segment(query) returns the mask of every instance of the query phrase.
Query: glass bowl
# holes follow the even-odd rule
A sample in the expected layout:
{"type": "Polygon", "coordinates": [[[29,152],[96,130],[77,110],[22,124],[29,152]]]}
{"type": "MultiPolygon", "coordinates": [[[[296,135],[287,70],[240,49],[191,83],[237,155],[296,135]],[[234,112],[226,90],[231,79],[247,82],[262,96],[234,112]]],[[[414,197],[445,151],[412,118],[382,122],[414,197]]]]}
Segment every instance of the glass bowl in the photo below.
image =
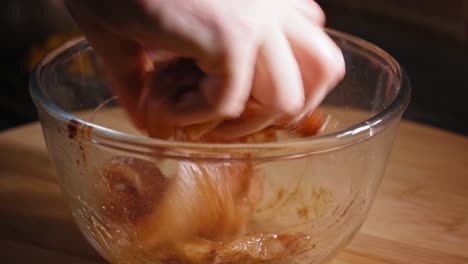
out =
{"type": "Polygon", "coordinates": [[[319,263],[326,263],[352,239],[364,221],[383,177],[401,117],[410,100],[410,86],[404,71],[390,55],[372,44],[344,33],[328,30],[329,34],[344,52],[347,71],[344,79],[326,98],[319,108],[330,117],[324,130],[318,136],[267,143],[209,144],[159,140],[146,137],[133,128],[109,90],[96,63],[93,50],[83,38],[68,42],[42,59],[35,68],[30,83],[30,90],[38,112],[49,154],[57,173],[57,178],[77,224],[88,241],[110,263],[319,263]]]}

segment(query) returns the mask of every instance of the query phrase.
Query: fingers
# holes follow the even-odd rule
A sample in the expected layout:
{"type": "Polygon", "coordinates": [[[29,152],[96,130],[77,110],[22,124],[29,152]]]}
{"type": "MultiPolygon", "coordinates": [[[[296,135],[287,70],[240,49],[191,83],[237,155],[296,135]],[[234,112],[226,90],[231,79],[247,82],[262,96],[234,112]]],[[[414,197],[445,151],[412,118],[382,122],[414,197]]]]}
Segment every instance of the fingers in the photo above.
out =
{"type": "MultiPolygon", "coordinates": [[[[248,101],[242,114],[238,119],[224,121],[217,128],[210,133],[210,137],[225,139],[241,137],[256,131],[260,128],[268,126],[271,122],[271,117],[272,113],[269,111],[265,111],[265,107],[255,99],[252,96],[248,101]]],[[[259,88],[267,87],[268,90],[272,85],[272,81],[265,60],[258,58],[255,67],[255,72],[252,84],[252,90],[256,90],[259,88]]]]}
{"type": "MultiPolygon", "coordinates": [[[[178,53],[195,59],[198,67],[202,69],[205,74],[198,84],[196,88],[182,94],[169,110],[169,115],[173,116],[174,125],[183,126],[215,120],[229,119],[236,118],[240,116],[250,95],[258,44],[253,29],[237,25],[238,21],[231,22],[235,25],[229,24],[229,17],[219,18],[225,11],[215,15],[209,11],[214,8],[205,6],[205,11],[187,15],[179,19],[175,19],[169,23],[169,19],[164,23],[188,39],[192,38],[192,46],[199,47],[193,51],[175,49],[178,53]],[[199,17],[203,12],[209,15],[203,19],[199,17]]],[[[196,9],[201,9],[207,3],[200,2],[196,9]]],[[[187,43],[189,41],[175,41],[187,43]]],[[[174,50],[174,45],[169,48],[174,50]]]]}
{"type": "Polygon", "coordinates": [[[173,133],[176,127],[185,127],[193,124],[204,123],[217,118],[216,114],[212,112],[209,104],[199,90],[199,86],[205,75],[197,66],[193,60],[180,58],[159,66],[155,66],[155,70],[150,76],[146,87],[148,87],[149,93],[146,103],[146,121],[148,129],[148,133],[151,137],[166,138],[170,137],[173,133]]]}
{"type": "Polygon", "coordinates": [[[225,54],[221,60],[221,70],[217,70],[207,69],[207,74],[213,77],[202,84],[201,89],[202,93],[209,101],[213,109],[220,117],[230,119],[239,117],[243,111],[251,92],[251,86],[254,74],[254,67],[258,46],[256,40],[252,37],[241,38],[235,34],[230,34],[224,39],[225,43],[225,54]]]}
{"type": "Polygon", "coordinates": [[[295,7],[299,14],[303,16],[311,22],[317,25],[324,26],[326,18],[324,13],[323,11],[317,3],[313,0],[293,0],[293,3],[295,7]]]}
{"type": "Polygon", "coordinates": [[[234,137],[243,136],[260,130],[272,124],[281,125],[301,120],[305,116],[310,114],[322,101],[328,93],[344,76],[344,61],[341,51],[323,30],[321,17],[323,13],[315,2],[297,1],[302,9],[295,11],[303,14],[294,16],[290,23],[285,27],[289,40],[279,31],[271,33],[259,51],[256,66],[255,76],[251,96],[255,101],[248,104],[242,117],[235,120],[224,122],[211,133],[217,136],[234,137]]]}
{"type": "Polygon", "coordinates": [[[292,16],[286,26],[286,31],[297,61],[300,66],[302,78],[304,83],[305,104],[301,114],[297,116],[296,121],[315,109],[322,101],[331,89],[344,77],[345,71],[345,65],[342,53],[335,43],[326,34],[321,27],[300,16],[292,16]]]}
{"type": "Polygon", "coordinates": [[[254,79],[253,87],[251,95],[257,105],[255,107],[251,106],[246,111],[242,118],[225,122],[216,129],[215,133],[222,134],[230,137],[243,136],[260,130],[274,123],[278,117],[287,115],[294,116],[302,109],[304,101],[304,95],[302,81],[299,68],[297,64],[290,46],[286,37],[279,29],[274,29],[265,41],[258,54],[256,75],[254,79]]]}
{"type": "MultiPolygon", "coordinates": [[[[240,136],[257,131],[272,124],[301,117],[316,108],[333,86],[344,76],[344,62],[340,51],[322,29],[326,18],[319,6],[312,0],[292,0],[282,8],[278,8],[278,12],[271,15],[262,15],[264,8],[260,4],[249,16],[227,15],[226,10],[206,4],[205,8],[183,9],[176,5],[169,4],[152,8],[136,3],[129,6],[131,15],[127,14],[124,8],[118,8],[128,16],[125,22],[104,7],[108,4],[88,4],[94,12],[87,9],[75,12],[74,17],[87,36],[103,65],[106,74],[123,107],[127,110],[137,126],[148,130],[150,136],[167,137],[173,128],[215,121],[228,120],[216,128],[216,133],[223,133],[227,136],[240,136]],[[197,60],[189,63],[188,71],[162,76],[157,72],[151,77],[146,72],[152,67],[147,50],[162,49],[172,52],[176,56],[185,56],[197,60]],[[191,11],[177,19],[174,14],[191,11]],[[292,16],[288,10],[293,10],[292,16]]],[[[72,10],[80,7],[80,1],[67,1],[76,5],[72,10]]]]}
{"type": "Polygon", "coordinates": [[[278,112],[282,114],[289,114],[293,115],[302,108],[304,100],[304,95],[302,81],[299,68],[289,43],[285,35],[278,29],[274,29],[270,36],[265,42],[259,56],[260,60],[263,60],[271,80],[271,88],[264,85],[256,86],[251,95],[259,102],[265,106],[271,112],[278,112]]]}
{"type": "Polygon", "coordinates": [[[240,39],[235,39],[236,43],[229,43],[226,49],[226,55],[216,69],[208,68],[206,73],[201,72],[197,78],[187,79],[191,71],[200,70],[193,60],[189,68],[178,65],[165,72],[161,72],[151,85],[152,94],[148,100],[147,117],[147,123],[152,124],[148,130],[150,135],[164,138],[170,135],[174,128],[188,126],[196,124],[228,119],[238,118],[245,109],[245,105],[250,95],[253,75],[256,50],[254,44],[246,45],[240,45],[240,39]],[[161,94],[161,89],[171,92],[161,94]],[[181,91],[179,93],[174,95],[174,91],[181,91]],[[163,127],[170,127],[169,131],[163,127]]]}
{"type": "Polygon", "coordinates": [[[295,0],[295,11],[292,22],[285,26],[289,40],[279,31],[273,31],[265,41],[258,54],[254,81],[251,96],[255,101],[249,102],[242,117],[232,121],[225,121],[211,133],[217,136],[234,137],[243,136],[260,130],[272,124],[281,125],[301,120],[304,116],[310,114],[322,101],[328,93],[344,76],[344,62],[341,52],[335,44],[325,33],[322,28],[325,22],[325,16],[322,10],[314,1],[304,0],[295,0]]]}

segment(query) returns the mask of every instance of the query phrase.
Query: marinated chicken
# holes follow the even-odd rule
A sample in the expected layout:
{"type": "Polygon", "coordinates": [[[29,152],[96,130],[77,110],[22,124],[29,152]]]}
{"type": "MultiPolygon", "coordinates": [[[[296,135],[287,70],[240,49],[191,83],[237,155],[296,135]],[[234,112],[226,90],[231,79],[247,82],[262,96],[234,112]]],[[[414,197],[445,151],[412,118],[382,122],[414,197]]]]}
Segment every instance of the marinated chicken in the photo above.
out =
{"type": "MultiPolygon", "coordinates": [[[[309,245],[310,236],[303,234],[269,234],[254,232],[248,229],[249,220],[262,196],[263,181],[262,174],[248,158],[242,161],[222,161],[182,160],[178,161],[175,175],[164,175],[155,163],[135,158],[115,157],[99,170],[98,180],[95,185],[98,203],[106,220],[112,222],[114,237],[127,236],[128,242],[121,251],[116,263],[141,263],[133,256],[138,255],[166,263],[192,263],[196,264],[213,263],[262,263],[269,260],[295,255],[305,251],[309,245]]],[[[277,132],[282,129],[301,137],[315,135],[319,129],[324,116],[316,111],[297,124],[280,127],[271,127],[259,132],[240,138],[232,139],[227,142],[271,142],[277,140],[277,132]]],[[[210,142],[217,142],[221,140],[209,136],[209,131],[215,124],[203,124],[170,130],[170,138],[183,141],[210,142]]]]}

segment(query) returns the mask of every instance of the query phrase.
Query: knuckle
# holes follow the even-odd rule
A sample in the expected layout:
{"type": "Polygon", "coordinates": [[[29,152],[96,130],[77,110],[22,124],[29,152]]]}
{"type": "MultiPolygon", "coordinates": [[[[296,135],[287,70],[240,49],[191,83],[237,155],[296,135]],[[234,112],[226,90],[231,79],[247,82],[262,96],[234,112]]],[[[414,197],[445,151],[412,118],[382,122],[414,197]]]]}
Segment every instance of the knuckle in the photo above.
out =
{"type": "Polygon", "coordinates": [[[320,8],[317,16],[317,22],[321,27],[325,26],[326,22],[326,16],[324,12],[320,8]]]}
{"type": "Polygon", "coordinates": [[[335,58],[336,58],[332,63],[333,65],[331,66],[333,71],[333,75],[331,78],[332,82],[335,83],[335,84],[343,79],[346,73],[346,70],[344,58],[342,53],[337,47],[337,53],[336,51],[335,58]]]}
{"type": "Polygon", "coordinates": [[[215,111],[221,118],[230,119],[234,119],[240,117],[244,110],[244,105],[237,103],[231,103],[229,104],[222,104],[216,107],[215,111]]]}
{"type": "Polygon", "coordinates": [[[326,22],[326,17],[325,13],[321,7],[314,1],[313,2],[313,7],[311,7],[315,9],[317,23],[322,26],[324,26],[326,22]]]}
{"type": "Polygon", "coordinates": [[[294,97],[290,97],[289,100],[288,100],[284,102],[280,105],[280,111],[286,114],[290,115],[294,115],[300,112],[304,106],[304,101],[303,97],[296,96],[294,97]]]}
{"type": "Polygon", "coordinates": [[[255,20],[243,15],[238,15],[234,14],[230,16],[229,23],[224,19],[218,23],[218,27],[223,34],[226,39],[225,39],[228,43],[233,42],[238,43],[240,40],[243,43],[250,42],[255,39],[258,32],[256,25],[259,24],[255,20]]]}
{"type": "Polygon", "coordinates": [[[318,75],[322,78],[324,82],[336,84],[338,82],[344,77],[345,73],[345,64],[343,56],[340,50],[338,48],[331,50],[331,54],[325,58],[322,59],[319,63],[319,71],[318,75]]]}

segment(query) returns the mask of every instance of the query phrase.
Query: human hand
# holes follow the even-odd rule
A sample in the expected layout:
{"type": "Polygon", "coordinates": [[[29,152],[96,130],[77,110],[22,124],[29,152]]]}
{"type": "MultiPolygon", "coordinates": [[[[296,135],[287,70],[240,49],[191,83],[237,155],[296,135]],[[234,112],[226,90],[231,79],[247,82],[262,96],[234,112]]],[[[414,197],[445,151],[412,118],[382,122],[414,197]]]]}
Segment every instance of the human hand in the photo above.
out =
{"type": "Polygon", "coordinates": [[[165,137],[164,127],[180,127],[212,121],[220,121],[213,133],[226,136],[240,136],[257,131],[267,126],[295,121],[314,110],[328,93],[343,77],[345,70],[343,57],[340,50],[326,34],[323,29],[325,16],[319,6],[312,0],[239,0],[235,1],[221,0],[113,0],[67,0],[67,6],[95,50],[113,89],[137,126],[148,131],[150,135],[165,137]],[[195,79],[180,74],[181,81],[164,83],[147,82],[147,77],[153,70],[154,55],[158,55],[162,50],[177,56],[191,58],[203,72],[202,78],[197,77],[195,89],[184,89],[195,79]],[[184,90],[183,94],[165,97],[160,91],[169,89],[184,90]],[[239,118],[247,108],[254,109],[248,118],[239,118]]]}

